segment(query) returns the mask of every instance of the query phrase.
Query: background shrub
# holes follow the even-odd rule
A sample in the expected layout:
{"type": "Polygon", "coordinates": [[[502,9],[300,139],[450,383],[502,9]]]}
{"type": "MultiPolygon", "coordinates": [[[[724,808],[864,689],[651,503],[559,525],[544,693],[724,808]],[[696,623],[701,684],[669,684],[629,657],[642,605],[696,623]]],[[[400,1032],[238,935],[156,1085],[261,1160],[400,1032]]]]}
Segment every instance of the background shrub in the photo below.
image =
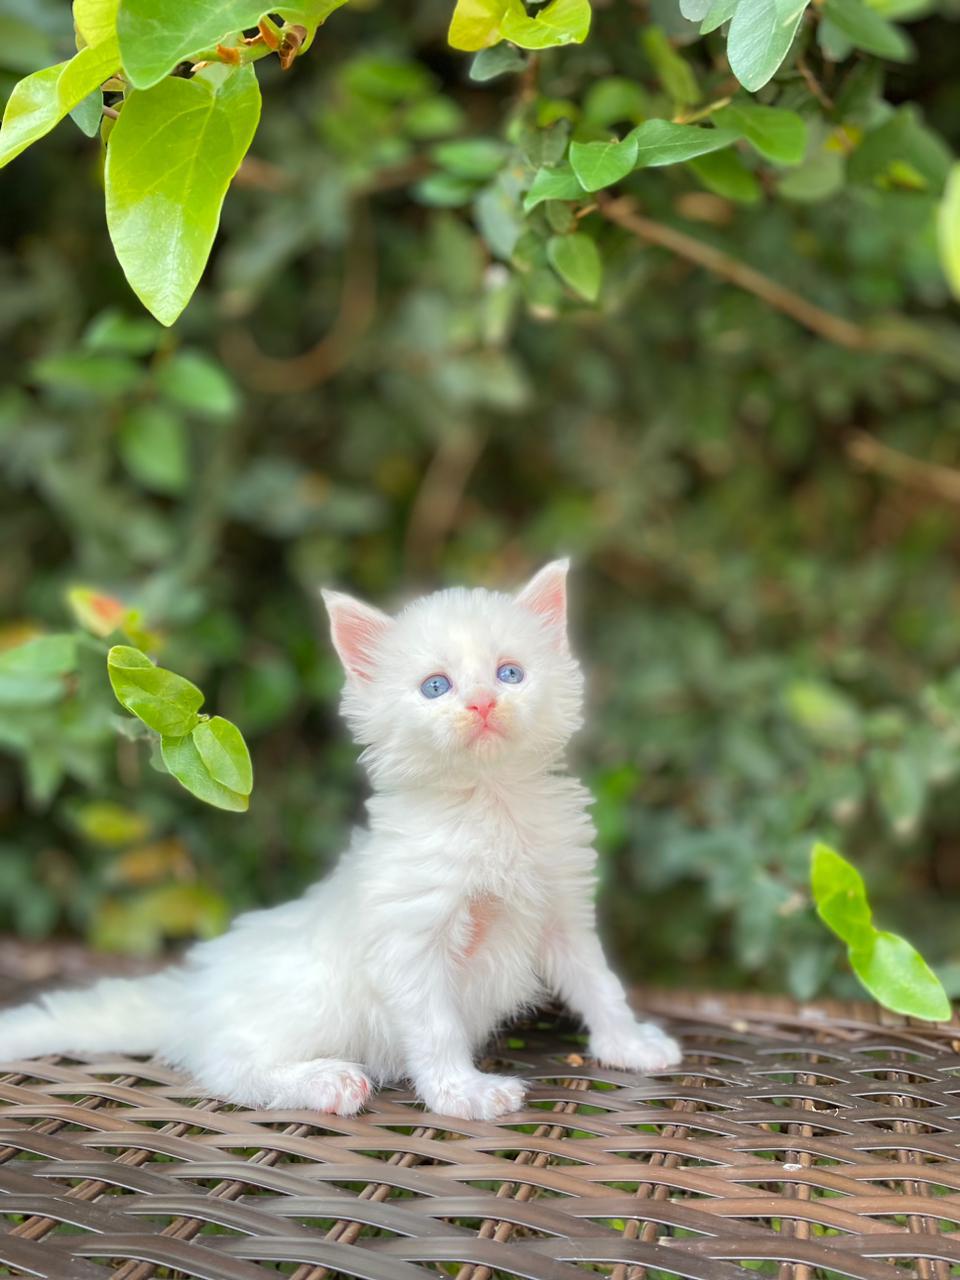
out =
{"type": "MultiPolygon", "coordinates": [[[[0,212],[0,647],[70,627],[88,589],[135,609],[147,646],[242,728],[253,752],[257,790],[245,817],[205,808],[155,768],[113,698],[96,644],[81,649],[80,670],[51,692],[0,676],[0,928],[31,937],[78,932],[100,947],[157,951],[171,940],[216,932],[232,910],[293,895],[334,861],[362,807],[364,784],[335,712],[340,676],[319,618],[317,587],[334,582],[385,604],[448,581],[508,586],[555,553],[573,553],[575,642],[591,673],[591,715],[576,758],[597,797],[603,907],[613,950],[634,978],[849,991],[836,945],[815,918],[806,889],[813,836],[837,842],[864,871],[879,919],[914,936],[955,995],[960,989],[954,894],[960,880],[960,639],[956,619],[960,342],[937,247],[936,220],[959,120],[954,6],[877,5],[873,13],[909,18],[914,59],[887,65],[812,14],[762,101],[798,115],[807,133],[789,165],[743,143],[691,163],[635,172],[610,195],[551,201],[523,220],[522,190],[545,160],[647,118],[673,118],[737,94],[720,31],[701,40],[667,0],[597,5],[590,39],[481,82],[446,41],[447,2],[392,0],[339,10],[290,73],[263,61],[264,121],[230,194],[204,285],[172,330],[154,323],[131,295],[102,228],[99,150],[68,123],[6,170],[0,212]],[[749,264],[773,289],[740,288],[737,264],[749,264]],[[689,239],[722,255],[706,271],[690,257],[689,239]],[[595,261],[569,250],[574,234],[597,246],[595,261]]],[[[0,0],[0,57],[6,83],[73,50],[70,19],[61,3],[0,0]]]]}

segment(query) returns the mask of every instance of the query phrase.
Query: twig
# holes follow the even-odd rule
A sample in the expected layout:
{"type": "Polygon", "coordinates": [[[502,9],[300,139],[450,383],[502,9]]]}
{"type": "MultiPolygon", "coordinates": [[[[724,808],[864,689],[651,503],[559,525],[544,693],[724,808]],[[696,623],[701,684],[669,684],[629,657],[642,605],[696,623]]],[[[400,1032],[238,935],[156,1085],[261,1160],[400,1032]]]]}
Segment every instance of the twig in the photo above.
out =
{"type": "Polygon", "coordinates": [[[405,539],[405,555],[408,566],[415,572],[430,572],[435,567],[444,543],[455,523],[469,478],[483,449],[484,438],[470,427],[453,425],[445,429],[434,455],[425,472],[412,508],[405,539]]]}
{"type": "Polygon", "coordinates": [[[598,195],[597,202],[601,213],[609,220],[645,241],[659,245],[754,295],[828,341],[852,350],[892,350],[892,345],[884,333],[874,333],[862,326],[829,312],[728,254],[675,228],[642,215],[629,199],[598,195]]]}
{"type": "Polygon", "coordinates": [[[827,94],[802,55],[797,58],[796,65],[810,92],[828,112],[833,112],[834,104],[832,100],[827,94]]]}
{"type": "Polygon", "coordinates": [[[221,354],[226,362],[247,385],[264,392],[297,394],[316,387],[339,371],[350,359],[359,340],[373,321],[376,309],[376,257],[372,229],[365,205],[358,203],[353,222],[355,231],[346,251],[340,311],[331,329],[308,350],[294,357],[273,357],[263,352],[247,329],[236,327],[225,331],[220,346],[221,354]]]}
{"type": "Polygon", "coordinates": [[[863,470],[877,474],[950,503],[960,504],[960,470],[939,464],[922,461],[881,442],[863,432],[857,432],[846,443],[846,454],[863,470]]]}

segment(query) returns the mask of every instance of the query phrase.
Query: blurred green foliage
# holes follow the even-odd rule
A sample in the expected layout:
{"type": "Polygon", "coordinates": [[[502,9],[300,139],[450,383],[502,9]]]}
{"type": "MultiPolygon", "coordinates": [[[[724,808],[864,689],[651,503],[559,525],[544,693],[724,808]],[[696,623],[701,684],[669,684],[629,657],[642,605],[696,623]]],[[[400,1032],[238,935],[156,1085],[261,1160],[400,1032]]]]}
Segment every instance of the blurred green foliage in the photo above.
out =
{"type": "MultiPolygon", "coordinates": [[[[543,200],[524,223],[522,174],[561,181],[572,124],[586,147],[613,124],[667,118],[724,82],[723,38],[697,40],[667,0],[598,7],[585,45],[541,54],[536,72],[506,44],[467,59],[446,45],[449,3],[397,0],[345,7],[287,75],[272,61],[258,67],[268,111],[225,207],[221,234],[201,290],[172,330],[153,324],[130,295],[102,229],[98,146],[67,125],[19,158],[4,187],[0,287],[0,646],[11,651],[36,633],[62,634],[93,593],[134,609],[160,664],[195,682],[250,741],[258,786],[244,817],[202,806],[156,769],[114,701],[98,649],[79,647],[77,676],[46,673],[47,693],[25,703],[18,673],[0,673],[0,926],[31,937],[74,930],[104,947],[155,950],[170,939],[215,933],[233,909],[290,896],[332,864],[361,809],[364,784],[335,713],[340,674],[318,618],[317,586],[335,582],[384,603],[447,581],[507,586],[559,551],[576,556],[574,635],[591,675],[590,722],[575,755],[597,798],[605,924],[622,968],[643,979],[850,991],[853,982],[808,899],[811,838],[838,843],[864,872],[878,916],[921,944],[951,994],[960,993],[955,897],[960,880],[960,637],[955,616],[960,444],[957,325],[937,256],[936,213],[960,119],[952,5],[910,12],[916,60],[888,69],[845,48],[822,51],[806,28],[763,103],[803,116],[814,146],[790,169],[768,158],[798,155],[795,126],[737,108],[746,144],[623,177],[643,213],[853,324],[846,346],[590,208],[583,191],[543,200]]],[[[0,0],[6,83],[73,50],[69,13],[55,1],[0,0]]],[[[832,6],[833,40],[841,46],[852,5],[832,6]]]]}

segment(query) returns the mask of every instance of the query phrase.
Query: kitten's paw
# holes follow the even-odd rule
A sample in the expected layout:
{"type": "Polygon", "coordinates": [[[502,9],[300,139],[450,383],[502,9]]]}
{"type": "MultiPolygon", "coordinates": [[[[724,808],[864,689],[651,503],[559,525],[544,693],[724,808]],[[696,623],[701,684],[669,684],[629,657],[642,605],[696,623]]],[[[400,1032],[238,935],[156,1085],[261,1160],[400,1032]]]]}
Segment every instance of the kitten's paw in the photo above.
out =
{"type": "Polygon", "coordinates": [[[590,1039],[589,1052],[600,1063],[618,1069],[640,1071],[660,1071],[678,1064],[682,1058],[682,1051],[678,1043],[654,1023],[635,1023],[614,1031],[594,1034],[590,1039]]]}
{"type": "Polygon", "coordinates": [[[421,1091],[427,1108],[439,1114],[474,1120],[488,1120],[517,1111],[522,1107],[527,1085],[523,1081],[513,1077],[474,1072],[470,1074],[449,1078],[421,1091]]]}
{"type": "Polygon", "coordinates": [[[353,1115],[360,1111],[369,1098],[372,1086],[370,1080],[359,1068],[347,1067],[343,1069],[319,1073],[307,1086],[311,1109],[343,1116],[353,1115]]]}
{"type": "Polygon", "coordinates": [[[269,1105],[276,1107],[306,1109],[345,1116],[354,1115],[364,1106],[371,1092],[371,1081],[357,1064],[333,1059],[318,1059],[282,1069],[276,1073],[277,1091],[269,1105]]]}

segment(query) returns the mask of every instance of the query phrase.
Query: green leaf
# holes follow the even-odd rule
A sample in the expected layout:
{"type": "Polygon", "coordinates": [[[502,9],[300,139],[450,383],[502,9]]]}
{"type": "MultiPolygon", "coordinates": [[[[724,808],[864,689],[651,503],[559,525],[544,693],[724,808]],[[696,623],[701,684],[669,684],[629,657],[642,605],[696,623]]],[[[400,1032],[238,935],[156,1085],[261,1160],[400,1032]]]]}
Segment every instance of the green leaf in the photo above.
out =
{"type": "Polygon", "coordinates": [[[525,212],[529,212],[544,200],[573,200],[583,197],[584,191],[571,167],[565,165],[556,167],[544,167],[537,172],[531,185],[524,198],[523,207],[525,212]]]}
{"type": "Polygon", "coordinates": [[[413,140],[430,140],[449,136],[461,130],[465,122],[465,116],[461,109],[451,98],[441,95],[434,95],[410,104],[405,113],[403,123],[405,132],[413,140]]]}
{"type": "Polygon", "coordinates": [[[594,80],[590,85],[582,103],[582,119],[587,123],[601,129],[607,129],[618,122],[627,121],[635,124],[641,122],[649,113],[649,97],[643,88],[635,82],[624,77],[612,76],[594,80]]]}
{"type": "Polygon", "coordinates": [[[868,767],[875,784],[880,805],[895,833],[903,837],[916,833],[927,800],[928,780],[926,761],[921,754],[907,749],[891,750],[876,748],[868,756],[868,767]]]}
{"type": "Polygon", "coordinates": [[[811,886],[818,913],[823,921],[849,946],[866,945],[873,933],[872,914],[867,900],[865,884],[861,875],[848,861],[825,844],[817,843],[814,847],[811,860],[811,886]]]}
{"type": "Polygon", "coordinates": [[[792,720],[815,741],[827,747],[855,748],[862,742],[862,723],[858,709],[843,691],[826,681],[799,679],[791,682],[784,691],[785,707],[792,720]]]}
{"type": "Polygon", "coordinates": [[[845,167],[844,157],[838,152],[821,147],[799,166],[782,176],[778,183],[778,192],[789,200],[812,202],[823,200],[834,194],[843,186],[845,167]]]}
{"type": "Polygon", "coordinates": [[[216,66],[190,79],[170,77],[147,92],[134,93],[127,99],[109,139],[105,172],[107,222],[114,248],[132,289],[162,324],[171,325],[188,302],[202,274],[214,240],[226,191],[255,134],[260,112],[260,94],[253,66],[231,69],[216,66]]]}
{"type": "Polygon", "coordinates": [[[712,0],[681,0],[679,5],[682,16],[690,22],[699,23],[705,18],[711,6],[712,0]]]}
{"type": "Polygon", "coordinates": [[[575,233],[571,235],[560,235],[551,237],[547,244],[547,256],[551,265],[564,282],[585,300],[592,302],[598,298],[602,277],[602,263],[596,243],[591,237],[583,233],[575,233]]]}
{"type": "Polygon", "coordinates": [[[951,1007],[940,982],[911,944],[899,936],[875,929],[862,877],[855,867],[829,846],[818,842],[811,853],[811,887],[819,916],[847,945],[850,964],[864,986],[880,1003],[898,1013],[929,1020],[943,1020],[951,1017],[951,1007]]]}
{"type": "Polygon", "coordinates": [[[263,12],[279,14],[287,23],[305,26],[308,34],[301,47],[301,53],[310,48],[318,27],[323,24],[330,15],[345,4],[348,0],[285,0],[273,8],[269,8],[263,12]]]}
{"type": "Polygon", "coordinates": [[[941,137],[925,126],[916,108],[908,103],[876,128],[869,131],[848,161],[848,177],[854,183],[870,183],[885,187],[903,185],[902,178],[904,171],[910,171],[912,188],[940,190],[945,184],[953,162],[952,153],[941,137]]]}
{"type": "Polygon", "coordinates": [[[850,949],[849,957],[852,968],[868,991],[884,1006],[898,1013],[930,1021],[947,1021],[952,1015],[951,1005],[939,979],[912,945],[900,936],[876,930],[870,944],[862,948],[850,949]]]}
{"type": "Polygon", "coordinates": [[[165,494],[178,494],[183,492],[189,479],[189,459],[184,424],[177,416],[159,405],[146,403],[135,406],[125,418],[120,428],[119,439],[120,456],[132,477],[149,490],[165,494]]]}
{"type": "Polygon", "coordinates": [[[727,56],[732,72],[740,83],[751,92],[757,91],[771,79],[789,52],[808,0],[739,0],[730,25],[727,41],[727,56]]]}
{"type": "Polygon", "coordinates": [[[75,28],[87,46],[97,46],[116,36],[117,19],[119,0],[73,0],[72,12],[75,28]]]}
{"type": "Polygon", "coordinates": [[[525,49],[541,49],[573,43],[582,43],[588,34],[591,20],[591,8],[589,0],[553,0],[537,11],[535,17],[529,17],[521,0],[509,0],[508,7],[500,25],[500,33],[504,38],[525,49]]]}
{"type": "Polygon", "coordinates": [[[62,633],[37,636],[13,648],[0,652],[0,672],[11,675],[24,675],[63,676],[75,670],[77,659],[77,648],[76,639],[73,635],[62,633]]]}
{"type": "Polygon", "coordinates": [[[913,56],[913,45],[906,35],[863,0],[824,0],[823,13],[836,28],[857,48],[883,58],[896,61],[907,61],[913,56]]]}
{"type": "Polygon", "coordinates": [[[119,54],[115,40],[110,40],[101,46],[84,48],[68,61],[36,72],[16,84],[7,102],[0,131],[0,168],[7,164],[29,146],[47,133],[119,67],[119,54]]]}
{"type": "Polygon", "coordinates": [[[761,156],[776,164],[797,166],[803,159],[807,148],[808,132],[806,122],[795,112],[751,103],[735,102],[713,115],[718,125],[729,127],[739,132],[761,156]]]}
{"type": "Polygon", "coordinates": [[[682,106],[690,106],[700,101],[701,94],[693,68],[673,46],[661,26],[651,25],[643,29],[642,36],[643,47],[654,68],[662,86],[673,101],[682,106]]]}
{"type": "Polygon", "coordinates": [[[439,208],[457,208],[469,203],[476,192],[477,186],[475,182],[446,173],[432,173],[413,186],[412,193],[417,201],[426,205],[439,208]]]}
{"type": "Polygon", "coordinates": [[[430,151],[431,158],[444,169],[456,177],[476,181],[486,180],[494,176],[503,165],[507,153],[504,145],[495,139],[483,138],[472,138],[438,143],[430,151]]]}
{"type": "Polygon", "coordinates": [[[91,322],[83,336],[83,346],[92,351],[103,351],[137,356],[150,354],[156,349],[163,337],[163,329],[152,320],[142,315],[129,316],[115,309],[109,309],[99,313],[91,322]]]}
{"type": "Polygon", "coordinates": [[[636,162],[638,143],[635,131],[621,141],[571,142],[569,150],[570,165],[581,186],[587,191],[593,192],[616,183],[632,170],[636,162]]]}
{"type": "Polygon", "coordinates": [[[229,720],[216,716],[207,721],[203,721],[194,728],[192,736],[195,745],[206,768],[215,781],[232,791],[249,796],[253,786],[253,772],[248,748],[239,729],[229,720]]]}
{"type": "Polygon", "coordinates": [[[701,34],[708,34],[731,20],[736,10],[740,0],[713,0],[701,23],[700,30],[701,34]]]}
{"type": "Polygon", "coordinates": [[[163,761],[170,773],[192,794],[204,802],[218,808],[235,812],[245,812],[249,804],[247,795],[239,793],[223,785],[212,776],[191,734],[179,736],[162,736],[161,751],[163,761]]]}
{"type": "Polygon", "coordinates": [[[116,697],[124,707],[158,733],[175,736],[188,734],[197,722],[197,713],[204,700],[202,692],[189,681],[174,673],[156,666],[148,656],[131,646],[112,646],[107,657],[109,678],[116,697]]]}
{"type": "Polygon", "coordinates": [[[937,223],[940,260],[946,277],[955,296],[960,297],[960,162],[951,169],[942,201],[939,208],[937,223]]]}
{"type": "Polygon", "coordinates": [[[503,171],[492,183],[481,191],[473,205],[474,217],[482,236],[492,254],[505,260],[509,260],[524,228],[518,204],[519,193],[515,179],[509,172],[503,171]]]}
{"type": "Polygon", "coordinates": [[[161,81],[169,72],[189,55],[212,49],[233,34],[256,26],[261,16],[271,8],[260,0],[126,0],[121,0],[117,17],[117,31],[124,70],[135,89],[147,89],[161,81]]]}
{"type": "Polygon", "coordinates": [[[372,53],[353,58],[343,68],[342,81],[351,94],[379,102],[393,104],[422,102],[432,91],[435,80],[425,66],[410,59],[396,55],[372,53]]]}
{"type": "Polygon", "coordinates": [[[854,898],[858,897],[866,901],[866,887],[862,875],[849,861],[823,842],[817,842],[812,849],[811,858],[811,885],[815,901],[819,902],[835,895],[842,894],[854,898]]]}
{"type": "Polygon", "coordinates": [[[176,353],[158,368],[155,378],[156,388],[163,397],[180,408],[211,418],[227,418],[237,411],[240,401],[236,386],[221,365],[203,352],[185,349],[176,353]]]}
{"type": "Polygon", "coordinates": [[[77,104],[69,113],[70,117],[84,135],[89,138],[97,136],[101,123],[103,111],[103,94],[99,87],[92,91],[77,104]]]}
{"type": "Polygon", "coordinates": [[[91,925],[91,942],[100,949],[152,956],[160,951],[166,938],[213,937],[224,930],[229,922],[229,908],[224,899],[202,884],[172,883],[127,896],[102,898],[98,904],[91,925]]]}
{"type": "Polygon", "coordinates": [[[40,384],[72,395],[107,400],[113,400],[134,390],[142,383],[143,373],[141,367],[126,357],[103,352],[68,351],[38,359],[30,368],[31,375],[40,384]]]}
{"type": "Polygon", "coordinates": [[[728,146],[737,140],[738,135],[730,130],[679,124],[660,119],[645,121],[631,133],[637,143],[637,153],[636,168],[652,167],[683,162],[728,146]]]}
{"type": "Polygon", "coordinates": [[[77,645],[75,636],[65,633],[58,634],[36,636],[15,647],[0,652],[0,706],[7,707],[43,706],[61,699],[68,690],[62,678],[77,669],[77,645]]]}
{"type": "Polygon", "coordinates": [[[747,168],[734,150],[724,150],[702,156],[689,162],[689,167],[707,189],[729,200],[746,205],[756,204],[761,198],[762,189],[756,175],[747,168]]]}
{"type": "Polygon", "coordinates": [[[150,834],[151,824],[148,818],[132,810],[108,801],[91,801],[80,806],[72,813],[72,820],[83,835],[91,841],[108,846],[120,847],[144,840],[150,834]]]}
{"type": "Polygon", "coordinates": [[[472,52],[481,50],[497,44],[501,40],[500,25],[506,11],[507,0],[457,0],[448,31],[448,42],[455,49],[472,52]]]}
{"type": "Polygon", "coordinates": [[[478,83],[485,83],[502,75],[520,72],[526,67],[526,62],[522,55],[512,45],[502,42],[496,46],[479,50],[471,63],[469,74],[471,80],[478,83]]]}

